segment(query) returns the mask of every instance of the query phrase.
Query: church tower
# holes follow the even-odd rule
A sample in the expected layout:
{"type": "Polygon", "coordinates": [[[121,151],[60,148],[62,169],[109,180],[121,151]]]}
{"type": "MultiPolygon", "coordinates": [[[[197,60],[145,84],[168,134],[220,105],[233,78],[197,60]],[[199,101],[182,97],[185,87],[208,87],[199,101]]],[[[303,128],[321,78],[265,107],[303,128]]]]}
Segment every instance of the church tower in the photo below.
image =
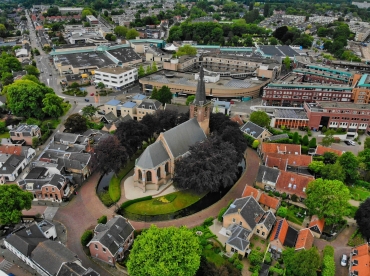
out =
{"type": "Polygon", "coordinates": [[[203,67],[201,64],[199,75],[198,83],[195,97],[194,101],[190,105],[190,119],[196,117],[199,124],[207,136],[210,132],[209,126],[211,107],[211,102],[207,101],[206,97],[204,77],[204,72],[203,67]]]}

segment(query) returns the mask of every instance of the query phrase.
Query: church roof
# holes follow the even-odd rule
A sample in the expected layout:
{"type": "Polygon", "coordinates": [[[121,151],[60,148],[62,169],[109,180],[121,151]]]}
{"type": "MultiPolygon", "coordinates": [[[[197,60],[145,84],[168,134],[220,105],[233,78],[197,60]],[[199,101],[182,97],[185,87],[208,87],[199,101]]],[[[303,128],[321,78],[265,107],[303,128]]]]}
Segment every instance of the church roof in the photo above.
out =
{"type": "Polygon", "coordinates": [[[195,98],[193,104],[202,106],[202,105],[206,104],[207,101],[206,96],[204,78],[204,70],[202,65],[201,65],[199,74],[199,78],[198,82],[197,87],[195,98]]]}
{"type": "Polygon", "coordinates": [[[141,168],[144,169],[148,169],[153,168],[157,166],[170,158],[165,149],[161,141],[157,140],[159,141],[157,141],[146,148],[143,153],[139,158],[136,165],[141,168]]]}
{"type": "Polygon", "coordinates": [[[191,146],[206,139],[206,135],[200,126],[196,118],[193,118],[163,133],[163,136],[168,147],[175,158],[179,157],[188,151],[190,146],[191,146]]]}

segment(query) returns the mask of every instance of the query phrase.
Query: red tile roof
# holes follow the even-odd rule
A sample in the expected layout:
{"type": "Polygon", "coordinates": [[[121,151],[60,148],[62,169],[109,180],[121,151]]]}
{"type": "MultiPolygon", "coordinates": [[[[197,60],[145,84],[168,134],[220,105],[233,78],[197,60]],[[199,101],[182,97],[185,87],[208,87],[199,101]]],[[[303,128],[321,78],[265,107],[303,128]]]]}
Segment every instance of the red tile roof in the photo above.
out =
{"type": "Polygon", "coordinates": [[[280,202],[279,199],[272,197],[264,193],[262,193],[259,200],[259,203],[269,207],[270,208],[277,210],[278,207],[280,202]]]}
{"type": "Polygon", "coordinates": [[[22,147],[20,146],[10,146],[0,145],[0,154],[8,154],[21,155],[22,151],[22,147]]]}
{"type": "Polygon", "coordinates": [[[244,123],[240,116],[238,115],[234,115],[234,116],[230,118],[230,120],[235,122],[238,123],[239,126],[242,126],[244,123]]]}
{"type": "Polygon", "coordinates": [[[323,232],[324,227],[325,223],[325,219],[324,218],[320,219],[319,219],[317,215],[313,215],[310,222],[308,227],[310,228],[316,226],[317,226],[321,233],[323,232]]]}
{"type": "Polygon", "coordinates": [[[301,229],[298,236],[295,247],[296,250],[305,249],[307,250],[311,248],[313,244],[314,240],[314,237],[310,229],[306,228],[305,229],[301,229]]]}
{"type": "MultiPolygon", "coordinates": [[[[292,166],[307,167],[312,161],[312,156],[306,155],[286,154],[272,153],[268,153],[267,155],[266,153],[265,161],[272,158],[278,158],[282,160],[286,160],[288,165],[292,166]]],[[[266,166],[273,167],[273,166],[266,165],[266,166]]]]}
{"type": "MultiPolygon", "coordinates": [[[[270,153],[266,155],[265,162],[265,166],[269,167],[274,168],[274,167],[285,171],[287,167],[287,159],[271,156],[274,153],[270,153]]],[[[279,155],[283,156],[283,154],[277,154],[275,155],[279,155]]]]}
{"type": "Polygon", "coordinates": [[[356,271],[358,276],[370,276],[370,248],[368,244],[367,243],[362,245],[361,245],[354,248],[353,249],[351,253],[350,268],[351,273],[356,271]],[[352,265],[356,260],[357,265],[352,265]],[[355,250],[357,250],[356,254],[355,250]]]}
{"type": "Polygon", "coordinates": [[[323,145],[318,145],[316,149],[316,152],[315,153],[319,155],[323,155],[326,152],[331,152],[337,154],[339,156],[341,156],[343,153],[343,151],[338,150],[322,146],[323,145]]]}
{"type": "Polygon", "coordinates": [[[281,171],[280,175],[276,183],[276,190],[282,193],[284,192],[288,194],[294,194],[300,197],[305,198],[306,198],[306,195],[305,190],[309,182],[313,181],[315,177],[302,175],[286,171],[281,171]]]}
{"type": "Polygon", "coordinates": [[[286,220],[287,219],[282,219],[278,221],[277,221],[272,231],[270,238],[270,242],[271,242],[277,239],[280,240],[281,244],[285,244],[284,243],[288,230],[289,226],[286,220]],[[279,232],[278,230],[279,227],[279,232]],[[280,228],[279,226],[280,224],[280,228]]]}
{"type": "Polygon", "coordinates": [[[278,153],[295,154],[300,155],[301,153],[301,145],[290,144],[270,143],[262,143],[261,150],[263,154],[270,153],[278,153]]]}
{"type": "Polygon", "coordinates": [[[242,197],[253,196],[255,200],[256,199],[257,199],[259,192],[258,190],[251,186],[247,185],[246,186],[243,192],[242,197]]]}

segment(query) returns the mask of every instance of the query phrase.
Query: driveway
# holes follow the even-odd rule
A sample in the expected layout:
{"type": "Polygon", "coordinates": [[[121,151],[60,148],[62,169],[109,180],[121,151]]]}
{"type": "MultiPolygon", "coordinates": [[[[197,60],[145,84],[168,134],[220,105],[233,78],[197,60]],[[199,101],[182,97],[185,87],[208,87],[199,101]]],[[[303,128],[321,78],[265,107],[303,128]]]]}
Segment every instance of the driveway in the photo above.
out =
{"type": "MultiPolygon", "coordinates": [[[[84,252],[80,242],[80,238],[83,232],[87,229],[93,229],[95,226],[99,217],[103,215],[107,215],[108,219],[115,215],[114,211],[115,207],[107,208],[101,203],[96,194],[95,189],[99,179],[99,174],[93,174],[81,188],[78,193],[68,205],[64,207],[60,207],[54,218],[65,225],[67,229],[67,247],[77,254],[82,261],[83,266],[92,268],[102,275],[108,275],[109,273],[89,259],[84,252]]],[[[217,216],[221,208],[227,205],[230,200],[233,200],[241,196],[246,184],[253,185],[255,179],[257,175],[260,159],[254,150],[247,148],[247,169],[239,180],[221,200],[209,207],[193,215],[175,220],[158,222],[154,223],[159,227],[176,226],[180,226],[185,225],[189,227],[193,227],[199,225],[207,218],[217,216]]],[[[148,228],[152,223],[131,221],[132,225],[137,229],[148,228]]],[[[123,186],[121,191],[124,192],[123,186]]]]}

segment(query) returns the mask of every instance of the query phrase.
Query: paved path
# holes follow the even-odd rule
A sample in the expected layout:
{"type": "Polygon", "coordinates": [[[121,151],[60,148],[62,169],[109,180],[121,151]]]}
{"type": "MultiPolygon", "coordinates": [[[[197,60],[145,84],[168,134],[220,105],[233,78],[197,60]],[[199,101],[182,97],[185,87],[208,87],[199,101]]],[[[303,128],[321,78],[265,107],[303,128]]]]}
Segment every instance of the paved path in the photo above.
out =
{"type": "MultiPolygon", "coordinates": [[[[113,206],[108,210],[101,202],[96,195],[95,189],[99,179],[99,174],[93,174],[81,188],[78,193],[68,205],[59,209],[54,218],[64,224],[68,230],[67,235],[68,236],[67,247],[77,254],[85,267],[91,267],[102,275],[107,275],[107,272],[90,260],[85,254],[80,243],[80,238],[83,232],[87,229],[92,229],[96,224],[99,217],[103,215],[107,215],[108,219],[115,215],[113,206]]],[[[221,200],[204,210],[193,215],[175,220],[158,222],[154,223],[160,227],[185,225],[189,227],[193,227],[199,225],[208,217],[216,217],[220,209],[228,204],[229,201],[240,197],[246,184],[253,185],[255,179],[257,175],[260,160],[255,151],[248,148],[247,153],[247,169],[241,178],[221,200]]],[[[149,227],[150,223],[130,221],[136,229],[140,229],[149,227]]]]}

